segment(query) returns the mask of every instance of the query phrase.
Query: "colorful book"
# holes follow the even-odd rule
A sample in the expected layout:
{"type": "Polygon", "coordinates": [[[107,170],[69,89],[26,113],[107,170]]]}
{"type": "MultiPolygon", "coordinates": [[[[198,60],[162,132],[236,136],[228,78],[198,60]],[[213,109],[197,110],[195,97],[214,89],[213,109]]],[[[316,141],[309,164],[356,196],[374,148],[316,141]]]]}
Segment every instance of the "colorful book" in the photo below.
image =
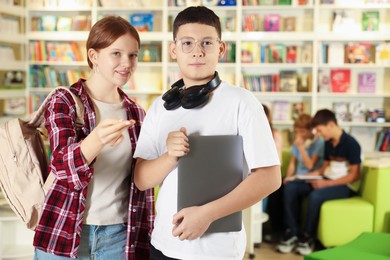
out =
{"type": "Polygon", "coordinates": [[[41,22],[42,20],[41,25],[42,26],[40,31],[56,31],[57,17],[53,15],[46,15],[41,17],[41,22]]]}
{"type": "Polygon", "coordinates": [[[284,121],[289,119],[289,114],[290,116],[289,109],[289,103],[288,101],[280,100],[275,100],[273,103],[272,120],[275,121],[284,121]]]}
{"type": "Polygon", "coordinates": [[[70,31],[72,28],[72,18],[67,16],[59,16],[57,22],[57,31],[70,31]]]}
{"type": "Polygon", "coordinates": [[[295,92],[297,91],[298,81],[298,77],[296,71],[281,71],[280,74],[280,80],[279,91],[282,92],[295,92]]]}
{"type": "Polygon", "coordinates": [[[299,75],[298,82],[299,80],[297,90],[299,92],[309,92],[311,89],[312,81],[312,77],[311,73],[307,72],[303,72],[299,75]]]}
{"type": "Polygon", "coordinates": [[[281,18],[279,14],[267,14],[264,18],[264,31],[280,31],[280,20],[281,18]]]}
{"type": "Polygon", "coordinates": [[[335,113],[336,119],[340,122],[346,122],[350,121],[349,104],[350,103],[346,102],[340,101],[342,102],[334,102],[333,105],[333,112],[335,113]]]}
{"type": "Polygon", "coordinates": [[[390,131],[387,131],[387,132],[384,138],[383,142],[381,146],[380,151],[385,152],[383,151],[387,151],[390,149],[388,149],[390,146],[389,147],[390,137],[390,131]]]}
{"type": "Polygon", "coordinates": [[[289,63],[296,63],[297,61],[297,46],[293,45],[291,45],[286,47],[286,62],[289,63]]]}
{"type": "Polygon", "coordinates": [[[370,63],[374,63],[374,47],[372,44],[368,43],[351,43],[346,45],[345,55],[345,62],[348,63],[362,63],[366,64],[370,63]]]}
{"type": "Polygon", "coordinates": [[[278,1],[278,5],[291,5],[291,0],[278,0],[277,3],[278,1]]]}
{"type": "Polygon", "coordinates": [[[271,63],[285,63],[286,61],[286,46],[283,44],[279,44],[272,44],[268,45],[268,62],[271,63]]]}
{"type": "Polygon", "coordinates": [[[291,119],[294,120],[295,120],[301,115],[305,112],[305,107],[304,102],[296,102],[292,103],[291,115],[291,119]]]}
{"type": "Polygon", "coordinates": [[[349,105],[349,109],[351,120],[351,121],[356,122],[365,122],[366,118],[366,110],[365,103],[358,101],[351,101],[349,105]]]}
{"type": "Polygon", "coordinates": [[[243,42],[241,48],[241,57],[242,63],[260,63],[261,61],[261,46],[259,43],[255,42],[243,42]]]}
{"type": "Polygon", "coordinates": [[[139,61],[146,62],[160,62],[161,60],[161,48],[159,45],[153,44],[145,44],[142,46],[141,47],[139,55],[139,61]]]}
{"type": "Polygon", "coordinates": [[[375,148],[376,151],[380,151],[381,147],[383,143],[384,138],[386,134],[386,132],[385,131],[381,131],[378,136],[377,141],[375,148]]]}
{"type": "Polygon", "coordinates": [[[285,31],[296,31],[296,18],[294,17],[285,17],[282,19],[283,25],[282,30],[285,31]]]}
{"type": "Polygon", "coordinates": [[[362,30],[365,31],[377,31],[379,30],[380,20],[380,15],[379,11],[364,11],[362,14],[362,30]]]}
{"type": "Polygon", "coordinates": [[[77,15],[72,17],[72,23],[71,30],[74,31],[86,31],[90,30],[91,26],[91,17],[87,15],[77,15]]]}
{"type": "Polygon", "coordinates": [[[376,85],[376,73],[374,72],[362,72],[358,74],[358,92],[361,93],[375,93],[376,85]]]}
{"type": "Polygon", "coordinates": [[[385,111],[382,109],[368,109],[367,112],[367,122],[373,122],[382,123],[386,122],[385,111]]]}
{"type": "Polygon", "coordinates": [[[375,53],[375,63],[379,65],[390,65],[390,43],[386,43],[386,42],[384,43],[380,43],[376,46],[375,53]]]}
{"type": "Polygon", "coordinates": [[[351,82],[351,71],[348,69],[332,69],[330,74],[331,86],[332,92],[336,92],[337,93],[342,92],[344,93],[349,91],[351,82]]]}
{"type": "Polygon", "coordinates": [[[135,13],[131,15],[130,16],[130,23],[140,32],[149,32],[154,31],[154,23],[153,21],[154,17],[153,13],[135,13]]]}
{"type": "Polygon", "coordinates": [[[298,62],[303,63],[312,63],[313,51],[312,45],[310,44],[305,44],[300,48],[298,50],[298,62]]]}
{"type": "Polygon", "coordinates": [[[19,71],[6,71],[4,74],[3,82],[3,86],[4,88],[15,89],[20,89],[25,88],[24,77],[25,79],[24,73],[25,72],[21,71],[17,70],[19,71]]]}
{"type": "Polygon", "coordinates": [[[330,93],[331,91],[331,85],[330,74],[328,70],[319,70],[318,77],[318,91],[321,93],[330,93]]]}

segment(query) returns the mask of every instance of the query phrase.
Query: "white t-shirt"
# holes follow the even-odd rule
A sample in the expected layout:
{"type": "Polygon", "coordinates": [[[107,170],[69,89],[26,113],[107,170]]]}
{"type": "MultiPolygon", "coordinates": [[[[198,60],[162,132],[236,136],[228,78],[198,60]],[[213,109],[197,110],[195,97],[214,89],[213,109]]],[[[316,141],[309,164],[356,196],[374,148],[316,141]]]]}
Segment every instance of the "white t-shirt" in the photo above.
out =
{"type": "MultiPolygon", "coordinates": [[[[166,144],[167,134],[172,131],[178,131],[181,127],[185,127],[188,135],[242,135],[244,152],[247,167],[251,169],[281,164],[266,116],[260,103],[252,93],[242,88],[233,86],[223,81],[220,86],[214,90],[208,103],[203,107],[191,109],[178,108],[168,111],[163,106],[163,101],[161,97],[157,98],[148,111],[142,127],[134,157],[150,160],[158,158],[167,151],[166,144]]],[[[231,232],[206,234],[197,239],[181,241],[172,235],[172,222],[173,216],[177,211],[177,167],[165,178],[160,187],[156,207],[157,213],[151,243],[166,256],[181,259],[200,259],[205,260],[224,259],[243,259],[246,243],[245,228],[239,232],[231,232]]]]}

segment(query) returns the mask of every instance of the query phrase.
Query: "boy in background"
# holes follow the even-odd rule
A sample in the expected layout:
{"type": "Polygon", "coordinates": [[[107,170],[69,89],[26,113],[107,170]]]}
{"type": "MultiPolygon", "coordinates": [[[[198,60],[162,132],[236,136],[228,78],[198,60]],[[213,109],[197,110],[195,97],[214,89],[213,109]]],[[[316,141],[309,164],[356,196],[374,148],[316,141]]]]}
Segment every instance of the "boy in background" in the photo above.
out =
{"type": "Polygon", "coordinates": [[[171,89],[161,97],[157,98],[149,109],[144,122],[137,149],[134,156],[137,160],[135,182],[138,188],[143,190],[160,185],[156,206],[157,216],[152,234],[152,246],[151,259],[243,259],[246,243],[245,231],[231,232],[205,233],[210,224],[216,220],[251,206],[278,188],[281,183],[280,162],[267,118],[260,103],[251,92],[220,80],[215,69],[219,59],[223,56],[226,46],[221,40],[221,27],[219,18],[208,8],[200,6],[187,8],[178,14],[173,24],[173,41],[169,47],[171,58],[176,59],[183,78],[174,84],[171,89]],[[249,176],[227,195],[200,206],[185,208],[177,212],[178,159],[189,154],[190,149],[187,135],[239,135],[243,137],[244,168],[251,170],[249,176]]]}
{"type": "Polygon", "coordinates": [[[337,120],[334,113],[327,109],[318,110],[313,118],[312,125],[316,130],[318,135],[322,136],[325,141],[324,163],[322,167],[306,174],[310,176],[324,176],[324,179],[314,180],[307,180],[307,185],[302,188],[294,195],[290,192],[290,196],[286,199],[285,204],[296,205],[300,196],[308,196],[308,207],[306,219],[304,226],[304,233],[299,239],[297,248],[297,252],[302,255],[310,254],[313,251],[315,238],[318,226],[319,214],[321,206],[325,201],[350,197],[355,193],[348,185],[360,178],[361,152],[361,148],[359,144],[352,136],[348,134],[337,124],[337,120]]]}

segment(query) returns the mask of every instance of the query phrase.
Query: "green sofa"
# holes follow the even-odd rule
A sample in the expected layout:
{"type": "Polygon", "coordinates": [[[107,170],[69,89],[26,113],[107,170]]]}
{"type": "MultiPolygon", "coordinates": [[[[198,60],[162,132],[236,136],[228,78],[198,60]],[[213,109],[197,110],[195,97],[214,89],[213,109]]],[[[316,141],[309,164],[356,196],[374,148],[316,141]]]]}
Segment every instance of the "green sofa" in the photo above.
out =
{"type": "Polygon", "coordinates": [[[390,166],[377,164],[369,161],[364,163],[363,172],[363,176],[359,195],[351,198],[328,201],[323,204],[321,208],[318,230],[318,240],[326,247],[332,247],[342,245],[353,240],[364,232],[390,232],[390,166]]]}
{"type": "Polygon", "coordinates": [[[357,238],[350,242],[344,245],[329,249],[318,251],[305,256],[303,260],[347,260],[351,259],[356,260],[385,260],[390,258],[390,233],[361,233],[357,238]]]}

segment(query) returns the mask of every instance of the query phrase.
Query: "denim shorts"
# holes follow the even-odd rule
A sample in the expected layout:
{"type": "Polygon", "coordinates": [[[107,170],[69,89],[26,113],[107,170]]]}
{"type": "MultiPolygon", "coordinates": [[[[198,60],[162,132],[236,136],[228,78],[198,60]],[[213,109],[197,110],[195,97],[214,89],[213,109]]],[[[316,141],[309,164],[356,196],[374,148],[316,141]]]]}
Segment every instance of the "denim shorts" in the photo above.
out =
{"type": "MultiPolygon", "coordinates": [[[[81,236],[81,240],[78,252],[78,260],[91,260],[124,259],[127,233],[127,224],[121,224],[101,226],[95,225],[83,225],[81,236]]],[[[35,250],[34,260],[69,260],[70,258],[47,253],[38,249],[35,250]]]]}

